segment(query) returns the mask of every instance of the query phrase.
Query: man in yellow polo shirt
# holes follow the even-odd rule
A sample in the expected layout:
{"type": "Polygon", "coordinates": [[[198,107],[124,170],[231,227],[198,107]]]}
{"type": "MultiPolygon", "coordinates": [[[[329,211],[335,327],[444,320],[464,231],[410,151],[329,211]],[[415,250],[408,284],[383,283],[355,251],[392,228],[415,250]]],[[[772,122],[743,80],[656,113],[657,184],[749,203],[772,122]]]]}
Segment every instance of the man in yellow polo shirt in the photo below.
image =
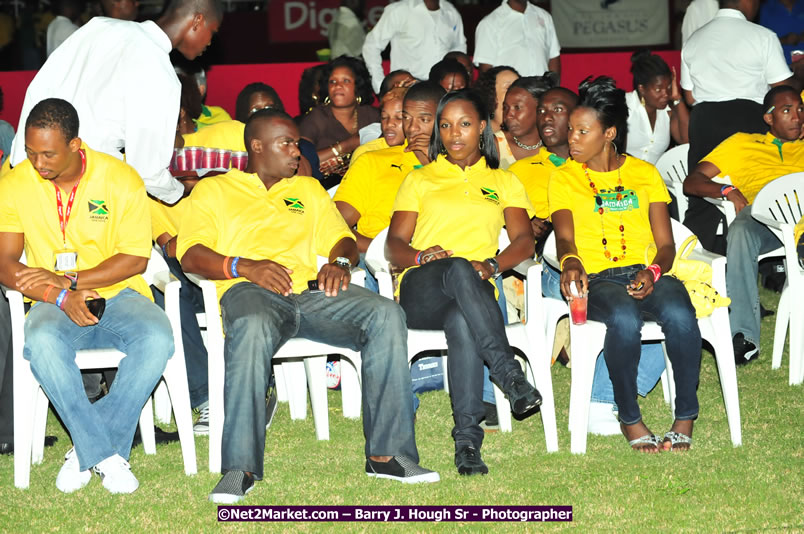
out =
{"type": "Polygon", "coordinates": [[[770,89],[763,101],[764,120],[769,127],[768,134],[737,133],[725,140],[700,162],[684,181],[684,193],[703,197],[724,198],[734,203],[737,216],[729,226],[727,240],[727,268],[726,279],[728,295],[731,299],[730,318],[736,364],[744,364],[759,357],[760,315],[757,281],[759,255],[777,249],[782,244],[771,231],[751,216],[751,204],[761,188],[776,178],[804,170],[804,141],[799,139],[804,116],[804,105],[798,92],[791,87],[784,85],[770,89]],[[717,175],[730,177],[733,185],[724,185],[711,181],[717,175]]]}
{"type": "Polygon", "coordinates": [[[27,158],[0,179],[0,283],[18,290],[34,302],[25,323],[26,336],[23,355],[69,431],[73,444],[55,482],[58,489],[70,493],[86,485],[91,477],[90,468],[100,475],[105,488],[113,493],[132,493],[139,485],[127,461],[141,409],[154,388],[174,350],[172,332],[166,315],[152,302],[150,289],[140,274],[145,269],[151,250],[149,217],[144,184],[133,168],[110,156],[89,149],[78,138],[79,117],[71,104],[61,99],[46,99],[35,105],[26,119],[24,139],[27,158]],[[76,350],[113,347],[126,353],[108,395],[92,405],[87,400],[75,358],[76,350]],[[91,312],[86,299],[105,299],[105,310],[91,312]],[[18,261],[24,249],[27,266],[18,261]]]}
{"type": "Polygon", "coordinates": [[[348,283],[358,255],[354,237],[325,190],[311,177],[295,176],[300,156],[298,127],[286,113],[268,108],[255,113],[246,124],[245,137],[250,159],[246,171],[233,170],[225,175],[202,180],[192,191],[190,209],[180,224],[177,250],[183,269],[213,279],[217,287],[226,337],[224,351],[226,370],[224,393],[225,418],[222,445],[222,479],[208,496],[215,503],[236,503],[263,477],[265,399],[273,354],[291,337],[302,337],[362,351],[363,422],[367,475],[407,482],[438,482],[438,473],[419,467],[414,432],[404,313],[395,302],[348,283]],[[329,263],[317,270],[317,255],[329,257],[329,263]]]}

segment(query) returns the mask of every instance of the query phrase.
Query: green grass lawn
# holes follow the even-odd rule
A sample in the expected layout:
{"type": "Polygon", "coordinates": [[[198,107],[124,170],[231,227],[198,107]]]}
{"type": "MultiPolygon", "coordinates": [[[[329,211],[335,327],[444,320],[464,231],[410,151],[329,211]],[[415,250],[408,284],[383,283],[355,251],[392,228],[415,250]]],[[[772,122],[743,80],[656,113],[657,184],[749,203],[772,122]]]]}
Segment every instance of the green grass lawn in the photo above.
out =
{"type": "MultiPolygon", "coordinates": [[[[573,505],[574,522],[539,525],[475,523],[406,523],[382,525],[375,523],[217,523],[215,506],[205,499],[220,477],[207,471],[208,438],[196,438],[199,474],[193,477],[184,476],[179,443],[158,446],[156,456],[145,456],[141,446],[132,451],[131,465],[142,486],[133,495],[115,496],[108,494],[96,476],[86,488],[66,496],[55,488],[55,478],[71,442],[52,413],[48,422],[48,434],[58,435],[57,445],[45,449],[44,463],[32,467],[30,488],[23,491],[13,487],[13,458],[0,456],[0,532],[123,532],[200,532],[216,530],[318,531],[323,530],[368,531],[380,527],[402,531],[526,530],[579,527],[584,531],[804,532],[803,387],[789,387],[787,350],[780,370],[770,370],[774,316],[762,321],[761,359],[738,371],[744,446],[732,448],[715,362],[710,353],[703,352],[699,393],[701,409],[695,429],[693,450],[686,454],[641,455],[631,451],[623,437],[589,436],[586,455],[569,454],[568,414],[570,370],[558,365],[553,367],[560,451],[546,454],[540,416],[515,423],[512,434],[487,434],[482,451],[491,472],[486,477],[460,478],[454,468],[449,399],[443,391],[423,395],[417,421],[417,441],[423,465],[441,472],[441,483],[410,486],[364,476],[362,423],[342,418],[339,392],[329,391],[331,439],[325,442],[316,441],[312,419],[291,422],[286,403],[281,405],[266,440],[265,481],[259,482],[243,504],[280,505],[573,505]]],[[[658,386],[641,404],[646,423],[657,433],[668,431],[673,419],[658,386]]],[[[762,290],[761,297],[765,306],[775,310],[779,295],[762,290]]]]}

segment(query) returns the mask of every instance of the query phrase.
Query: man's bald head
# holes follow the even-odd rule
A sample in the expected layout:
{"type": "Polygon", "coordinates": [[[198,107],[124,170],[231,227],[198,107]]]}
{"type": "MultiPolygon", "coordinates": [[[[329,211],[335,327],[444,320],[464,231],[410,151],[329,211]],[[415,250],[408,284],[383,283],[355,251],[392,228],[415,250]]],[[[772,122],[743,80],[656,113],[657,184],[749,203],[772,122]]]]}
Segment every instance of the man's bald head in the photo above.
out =
{"type": "Polygon", "coordinates": [[[220,0],[171,0],[163,14],[157,21],[157,25],[165,32],[174,48],[190,61],[196,59],[209,45],[213,36],[218,30],[223,18],[223,8],[220,0]]]}
{"type": "Polygon", "coordinates": [[[247,122],[244,133],[244,138],[249,160],[246,172],[256,172],[264,182],[268,178],[274,179],[289,178],[297,172],[301,155],[298,147],[299,139],[299,131],[294,121],[285,112],[275,109],[264,109],[253,113],[247,122]]]}
{"type": "Polygon", "coordinates": [[[248,150],[250,144],[253,139],[264,139],[266,132],[272,128],[275,122],[280,121],[288,121],[293,122],[291,117],[285,112],[274,108],[266,108],[253,113],[247,120],[244,132],[244,138],[245,144],[248,150]]]}

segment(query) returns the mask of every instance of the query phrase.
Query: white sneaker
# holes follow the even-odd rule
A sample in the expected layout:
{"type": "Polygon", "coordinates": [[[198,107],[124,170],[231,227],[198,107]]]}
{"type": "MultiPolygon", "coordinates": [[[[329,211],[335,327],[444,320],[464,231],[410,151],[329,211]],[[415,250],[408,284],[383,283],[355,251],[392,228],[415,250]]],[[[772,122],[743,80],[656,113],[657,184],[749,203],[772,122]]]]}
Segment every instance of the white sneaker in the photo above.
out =
{"type": "Polygon", "coordinates": [[[103,486],[110,492],[114,494],[119,493],[132,493],[140,486],[138,481],[131,471],[129,463],[117,454],[107,458],[92,468],[101,478],[103,482],[103,486]]]}
{"type": "Polygon", "coordinates": [[[80,471],[80,466],[78,457],[73,446],[65,455],[65,461],[57,476],[56,485],[59,490],[65,493],[70,493],[82,488],[87,485],[91,478],[91,470],[80,471]]]}
{"type": "Polygon", "coordinates": [[[613,411],[613,405],[606,403],[591,402],[589,411],[588,432],[594,434],[606,436],[613,435],[618,435],[622,433],[619,422],[613,411]]]}
{"type": "Polygon", "coordinates": [[[195,435],[209,435],[209,404],[207,400],[203,404],[198,407],[199,412],[199,416],[193,428],[195,435]]]}

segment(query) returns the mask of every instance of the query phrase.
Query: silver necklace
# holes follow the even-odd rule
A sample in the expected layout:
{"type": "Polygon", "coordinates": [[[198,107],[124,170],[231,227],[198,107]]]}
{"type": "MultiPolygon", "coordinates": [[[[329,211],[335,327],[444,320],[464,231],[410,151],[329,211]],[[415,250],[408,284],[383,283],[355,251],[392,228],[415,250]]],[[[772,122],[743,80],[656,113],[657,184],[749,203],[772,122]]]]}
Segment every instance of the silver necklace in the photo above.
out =
{"type": "Polygon", "coordinates": [[[516,136],[512,136],[513,139],[516,145],[520,148],[526,150],[531,151],[539,149],[542,145],[541,141],[534,145],[527,145],[522,143],[518,140],[516,136]]]}

